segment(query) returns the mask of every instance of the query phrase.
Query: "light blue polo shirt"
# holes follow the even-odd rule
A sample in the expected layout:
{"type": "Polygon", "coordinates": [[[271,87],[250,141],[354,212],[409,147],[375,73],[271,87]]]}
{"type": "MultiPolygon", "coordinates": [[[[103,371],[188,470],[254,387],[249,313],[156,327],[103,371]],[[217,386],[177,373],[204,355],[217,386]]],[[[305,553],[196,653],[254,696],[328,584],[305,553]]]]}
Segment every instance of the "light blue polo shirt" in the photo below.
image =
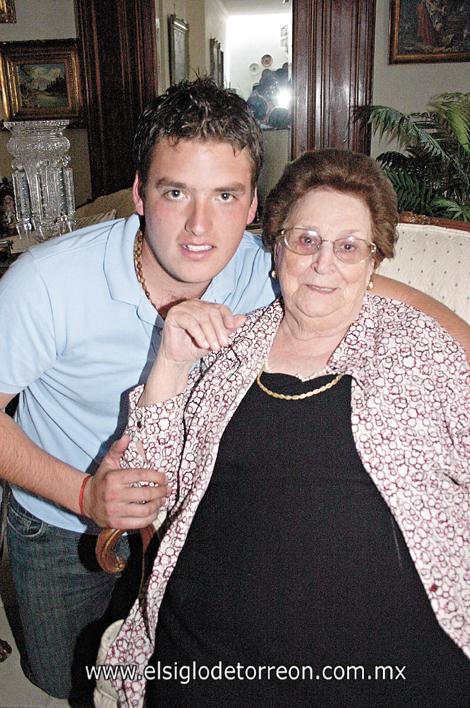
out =
{"type": "MultiPolygon", "coordinates": [[[[121,435],[127,421],[127,392],[146,379],[159,346],[163,322],[145,296],[135,274],[133,260],[133,245],[139,222],[136,214],[128,219],[108,222],[83,229],[34,247],[18,259],[0,280],[0,392],[21,394],[16,420],[31,439],[49,453],[81,470],[93,472],[111,443],[121,435]]],[[[245,232],[237,252],[221,273],[214,278],[202,299],[227,305],[233,312],[244,313],[271,302],[276,294],[269,276],[271,256],[262,249],[260,239],[245,232]]],[[[52,525],[79,532],[89,529],[82,519],[58,506],[14,487],[14,495],[24,508],[52,525]]]]}

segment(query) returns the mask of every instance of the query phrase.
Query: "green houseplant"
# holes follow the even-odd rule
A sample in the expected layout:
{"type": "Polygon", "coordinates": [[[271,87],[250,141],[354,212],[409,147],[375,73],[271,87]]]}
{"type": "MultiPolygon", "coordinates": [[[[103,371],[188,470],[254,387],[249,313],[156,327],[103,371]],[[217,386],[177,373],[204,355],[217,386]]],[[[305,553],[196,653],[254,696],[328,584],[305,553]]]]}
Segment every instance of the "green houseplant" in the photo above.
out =
{"type": "Polygon", "coordinates": [[[369,125],[375,135],[395,140],[402,152],[390,151],[380,154],[377,159],[391,181],[397,193],[399,210],[440,217],[470,221],[470,93],[445,93],[431,99],[427,112],[406,114],[387,106],[373,105],[361,107],[356,111],[356,118],[364,125],[369,125]]]}

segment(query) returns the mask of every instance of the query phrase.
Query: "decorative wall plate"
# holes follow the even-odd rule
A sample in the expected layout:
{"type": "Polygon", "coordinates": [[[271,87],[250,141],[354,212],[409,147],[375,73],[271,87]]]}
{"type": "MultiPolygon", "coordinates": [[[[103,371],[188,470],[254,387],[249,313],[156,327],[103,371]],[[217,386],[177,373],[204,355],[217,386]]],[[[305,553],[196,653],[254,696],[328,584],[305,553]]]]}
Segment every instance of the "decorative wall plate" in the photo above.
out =
{"type": "Polygon", "coordinates": [[[261,57],[261,63],[264,68],[268,68],[272,66],[273,60],[272,56],[270,54],[266,54],[261,57]]]}
{"type": "Polygon", "coordinates": [[[258,74],[261,70],[261,69],[260,65],[256,62],[252,62],[249,66],[249,68],[250,74],[254,75],[258,74]]]}

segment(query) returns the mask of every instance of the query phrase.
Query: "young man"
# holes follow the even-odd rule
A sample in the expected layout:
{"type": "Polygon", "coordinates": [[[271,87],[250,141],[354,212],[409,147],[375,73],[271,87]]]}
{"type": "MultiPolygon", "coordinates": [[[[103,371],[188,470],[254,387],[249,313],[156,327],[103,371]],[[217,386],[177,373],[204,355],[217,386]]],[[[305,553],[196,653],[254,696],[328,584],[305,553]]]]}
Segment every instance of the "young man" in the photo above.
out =
{"type": "MultiPolygon", "coordinates": [[[[2,408],[21,391],[16,423],[0,412],[0,475],[13,485],[9,511],[9,553],[26,644],[23,668],[31,680],[51,695],[62,698],[71,696],[84,680],[84,666],[93,664],[102,629],[110,620],[100,621],[111,601],[115,580],[98,569],[93,555],[98,527],[139,529],[153,522],[168,492],[164,476],[156,470],[120,470],[118,461],[127,444],[121,437],[127,415],[125,404],[128,389],[145,380],[158,348],[164,316],[173,303],[192,297],[226,305],[234,312],[245,312],[272,301],[275,293],[269,277],[270,257],[261,249],[256,238],[242,232],[257,211],[256,183],[262,159],[261,134],[244,101],[205,78],[171,87],[143,113],[135,139],[137,173],[133,189],[136,212],[130,219],[100,224],[36,247],[19,259],[0,282],[0,319],[3,325],[0,346],[0,404],[2,408]],[[153,484],[139,488],[142,479],[153,484]],[[94,474],[87,483],[85,472],[94,474]]],[[[376,279],[376,292],[413,300],[411,290],[376,279]]],[[[437,315],[429,298],[424,309],[437,315]]]]}

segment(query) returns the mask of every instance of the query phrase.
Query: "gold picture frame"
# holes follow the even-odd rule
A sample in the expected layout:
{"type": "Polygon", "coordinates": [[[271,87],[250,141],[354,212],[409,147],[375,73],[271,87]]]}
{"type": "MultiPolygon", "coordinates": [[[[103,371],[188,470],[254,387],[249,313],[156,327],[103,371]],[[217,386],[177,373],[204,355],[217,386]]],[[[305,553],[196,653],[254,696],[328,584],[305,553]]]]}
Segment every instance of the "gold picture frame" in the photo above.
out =
{"type": "Polygon", "coordinates": [[[170,84],[176,84],[183,80],[188,78],[189,70],[189,24],[173,15],[170,15],[168,19],[169,37],[169,54],[170,84]]]}
{"type": "Polygon", "coordinates": [[[454,62],[470,61],[470,3],[462,9],[462,4],[454,0],[391,0],[390,9],[390,48],[389,63],[454,62]]]}
{"type": "Polygon", "coordinates": [[[83,109],[77,41],[72,39],[26,42],[4,42],[0,44],[0,79],[2,88],[1,105],[4,120],[27,120],[70,119],[73,124],[82,123],[83,109]]]}
{"type": "Polygon", "coordinates": [[[0,23],[16,23],[16,14],[14,0],[0,0],[0,23]]]}

